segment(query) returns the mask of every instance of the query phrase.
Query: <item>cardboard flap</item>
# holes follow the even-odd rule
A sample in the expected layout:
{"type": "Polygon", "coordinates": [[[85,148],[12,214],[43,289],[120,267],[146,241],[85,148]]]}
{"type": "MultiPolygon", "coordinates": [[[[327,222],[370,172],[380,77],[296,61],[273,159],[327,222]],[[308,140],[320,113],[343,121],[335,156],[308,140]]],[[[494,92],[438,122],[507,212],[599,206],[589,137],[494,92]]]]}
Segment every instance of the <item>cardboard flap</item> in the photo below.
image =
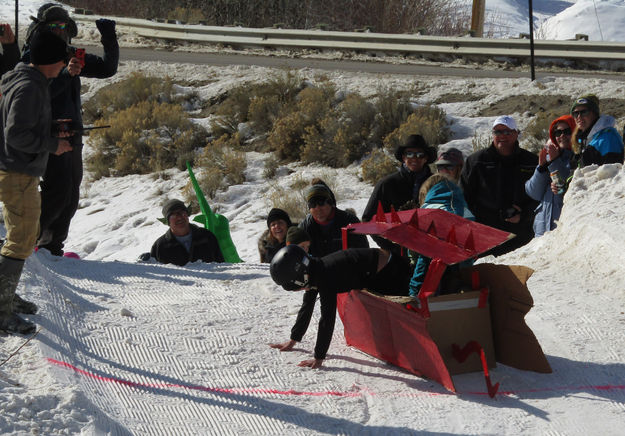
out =
{"type": "Polygon", "coordinates": [[[464,218],[440,209],[413,209],[399,212],[390,212],[373,218],[370,222],[350,224],[345,228],[358,234],[377,235],[423,255],[431,259],[438,258],[448,265],[452,265],[477,256],[501,244],[515,235],[464,218]]]}
{"type": "Polygon", "coordinates": [[[538,341],[532,331],[527,325],[524,318],[533,305],[533,300],[526,284],[533,271],[529,267],[486,264],[479,264],[461,271],[463,279],[470,283],[472,270],[479,271],[481,285],[489,287],[490,293],[491,317],[496,359],[500,363],[520,369],[546,373],[553,372],[538,341]]]}

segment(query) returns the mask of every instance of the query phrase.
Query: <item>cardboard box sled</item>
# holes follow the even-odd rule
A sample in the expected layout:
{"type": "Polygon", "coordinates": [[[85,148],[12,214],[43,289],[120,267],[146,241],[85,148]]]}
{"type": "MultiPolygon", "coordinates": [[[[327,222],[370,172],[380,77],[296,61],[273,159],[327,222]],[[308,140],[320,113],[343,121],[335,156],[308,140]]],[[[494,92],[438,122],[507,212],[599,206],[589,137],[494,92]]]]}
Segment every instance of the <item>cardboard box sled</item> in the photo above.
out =
{"type": "Polygon", "coordinates": [[[350,225],[343,230],[364,234],[378,234],[403,246],[432,258],[431,262],[418,298],[381,296],[365,290],[354,290],[337,296],[338,311],[344,325],[344,333],[347,344],[375,357],[438,382],[451,391],[456,392],[451,375],[483,370],[489,395],[494,396],[499,384],[491,385],[489,371],[498,362],[520,369],[541,372],[552,372],[539,344],[530,328],[525,324],[524,317],[534,303],[525,283],[534,271],[526,267],[486,264],[482,264],[461,270],[460,276],[465,289],[462,293],[434,296],[446,266],[474,257],[508,239],[509,234],[462,218],[444,211],[419,209],[379,215],[370,222],[350,225]]]}

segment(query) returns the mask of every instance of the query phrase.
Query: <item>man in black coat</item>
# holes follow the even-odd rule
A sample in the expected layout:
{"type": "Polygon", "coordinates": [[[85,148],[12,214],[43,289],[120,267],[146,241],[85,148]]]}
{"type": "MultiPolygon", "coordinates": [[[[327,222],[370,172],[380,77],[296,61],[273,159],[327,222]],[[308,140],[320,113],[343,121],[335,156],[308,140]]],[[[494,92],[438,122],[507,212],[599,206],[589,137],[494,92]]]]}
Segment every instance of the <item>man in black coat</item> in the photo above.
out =
{"type": "MultiPolygon", "coordinates": [[[[428,164],[432,163],[436,157],[435,149],[429,146],[421,135],[410,135],[404,144],[399,146],[395,152],[395,157],[401,164],[398,171],[383,178],[377,183],[364,210],[362,217],[362,222],[368,222],[376,215],[378,208],[380,202],[385,213],[390,212],[392,207],[397,211],[402,206],[412,200],[418,201],[418,194],[422,183],[432,174],[428,164]]],[[[397,246],[381,237],[372,237],[381,248],[392,249],[397,246]]]]}
{"type": "Polygon", "coordinates": [[[488,148],[475,152],[466,159],[460,181],[468,207],[475,216],[477,222],[516,234],[516,237],[483,254],[497,256],[514,250],[528,243],[534,237],[533,222],[536,207],[538,203],[527,195],[524,187],[525,183],[532,175],[538,163],[538,156],[520,147],[518,141],[519,132],[515,120],[509,116],[500,116],[493,123],[493,142],[488,148]]]}
{"type": "MultiPolygon", "coordinates": [[[[71,138],[72,151],[59,156],[50,156],[41,184],[41,207],[39,247],[48,249],[52,254],[62,256],[64,243],[68,235],[70,224],[78,206],[80,192],[79,190],[83,175],[82,150],[83,146],[82,133],[75,133],[71,138]]],[[[76,52],[64,70],[50,83],[50,91],[52,102],[52,119],[70,119],[73,126],[82,126],[81,87],[80,77],[107,78],[116,74],[119,60],[119,48],[115,28],[115,21],[99,18],[95,23],[100,34],[104,52],[102,57],[90,53],[83,54],[76,52]]],[[[29,42],[32,34],[44,28],[51,30],[70,44],[72,38],[77,35],[77,25],[61,5],[53,3],[46,3],[39,8],[37,17],[29,29],[23,56],[23,60],[29,59],[29,42]]]]}
{"type": "MultiPolygon", "coordinates": [[[[407,295],[410,276],[410,267],[407,259],[377,248],[352,248],[336,252],[320,258],[311,257],[298,245],[288,245],[277,253],[270,266],[270,272],[273,280],[287,290],[292,291],[305,289],[305,294],[320,294],[321,313],[313,359],[301,361],[298,366],[317,368],[322,366],[332,338],[336,315],[336,297],[338,293],[348,292],[353,289],[367,289],[388,295],[407,295]]],[[[308,326],[310,318],[301,321],[298,313],[298,319],[291,332],[291,339],[283,343],[269,344],[273,348],[283,351],[290,351],[302,338],[308,326]]]]}
{"type": "Polygon", "coordinates": [[[189,262],[200,260],[204,262],[225,262],[217,240],[214,234],[208,230],[189,223],[189,210],[182,201],[174,199],[166,202],[162,209],[164,220],[169,226],[169,230],[155,241],[149,254],[161,263],[171,263],[182,267],[189,262]]]}

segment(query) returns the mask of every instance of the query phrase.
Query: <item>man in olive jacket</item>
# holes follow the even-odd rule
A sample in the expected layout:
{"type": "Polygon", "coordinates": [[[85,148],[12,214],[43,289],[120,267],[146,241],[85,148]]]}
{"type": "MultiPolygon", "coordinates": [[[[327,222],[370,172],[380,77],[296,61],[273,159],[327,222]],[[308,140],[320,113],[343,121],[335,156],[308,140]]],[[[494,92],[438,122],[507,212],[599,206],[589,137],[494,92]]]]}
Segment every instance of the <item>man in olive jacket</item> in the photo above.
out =
{"type": "Polygon", "coordinates": [[[213,233],[205,229],[189,223],[189,209],[182,201],[174,199],[166,202],[162,209],[164,220],[169,226],[169,230],[162,236],[156,240],[152,247],[150,255],[161,263],[171,263],[182,267],[189,262],[200,260],[204,262],[225,262],[217,240],[213,233]]]}

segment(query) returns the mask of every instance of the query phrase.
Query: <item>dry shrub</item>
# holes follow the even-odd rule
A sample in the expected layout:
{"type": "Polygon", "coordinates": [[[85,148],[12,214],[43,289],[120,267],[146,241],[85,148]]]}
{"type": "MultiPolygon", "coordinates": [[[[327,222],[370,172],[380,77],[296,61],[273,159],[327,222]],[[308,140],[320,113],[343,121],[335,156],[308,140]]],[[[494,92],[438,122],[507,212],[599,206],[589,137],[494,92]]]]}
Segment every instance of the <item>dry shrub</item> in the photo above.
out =
{"type": "Polygon", "coordinates": [[[91,135],[94,152],[86,161],[88,168],[96,179],[107,176],[122,176],[130,174],[144,174],[174,167],[184,170],[184,165],[187,160],[193,161],[193,150],[203,145],[205,138],[204,131],[188,119],[180,106],[152,101],[143,101],[98,122],[96,124],[110,124],[112,128],[93,131],[91,135]]]}
{"type": "Polygon", "coordinates": [[[549,137],[549,127],[552,121],[560,116],[555,111],[542,111],[537,113],[523,131],[520,139],[524,148],[537,154],[544,146],[549,137]]]}
{"type": "Polygon", "coordinates": [[[176,7],[174,10],[169,12],[166,19],[175,20],[190,24],[196,24],[203,20],[205,22],[206,18],[200,9],[192,8],[176,7]]]}
{"type": "Polygon", "coordinates": [[[271,179],[275,178],[278,169],[280,165],[280,159],[273,153],[265,160],[264,164],[263,177],[266,179],[271,179]]]}
{"type": "Polygon", "coordinates": [[[478,151],[489,147],[492,142],[492,138],[490,133],[481,133],[475,132],[472,141],[472,149],[474,153],[478,151]]]}
{"type": "Polygon", "coordinates": [[[363,179],[371,184],[375,184],[384,177],[392,173],[397,170],[398,164],[397,160],[390,156],[381,149],[376,149],[371,152],[369,157],[364,160],[361,165],[363,179]]]}
{"type": "Polygon", "coordinates": [[[409,135],[418,134],[422,136],[428,144],[435,147],[440,144],[448,141],[450,134],[450,130],[447,123],[444,111],[434,106],[421,106],[414,113],[410,114],[404,123],[384,138],[384,147],[388,149],[393,150],[405,141],[409,135]]]}
{"type": "Polygon", "coordinates": [[[225,134],[232,134],[237,131],[237,126],[241,123],[250,121],[255,134],[264,134],[269,131],[280,114],[289,113],[294,105],[295,99],[298,93],[302,88],[302,80],[297,74],[288,71],[271,76],[267,82],[248,84],[236,88],[230,91],[228,96],[218,107],[215,112],[216,117],[211,123],[211,129],[214,136],[219,137],[225,134]]]}
{"type": "Polygon", "coordinates": [[[269,204],[275,207],[285,210],[293,222],[300,222],[305,218],[308,212],[306,199],[305,196],[305,190],[308,186],[308,181],[306,181],[301,177],[296,177],[294,183],[289,187],[283,187],[277,184],[272,187],[269,196],[269,204]]]}
{"type": "Polygon", "coordinates": [[[375,144],[381,144],[383,139],[387,134],[400,126],[407,118],[412,113],[412,109],[408,93],[395,91],[391,89],[380,89],[377,96],[374,104],[375,108],[374,112],[375,114],[369,140],[375,144]]]}
{"type": "Polygon", "coordinates": [[[161,103],[171,103],[177,101],[176,97],[173,94],[173,83],[170,77],[163,78],[146,76],[141,73],[132,73],[129,77],[121,81],[106,86],[99,90],[93,97],[83,104],[84,119],[88,122],[92,122],[103,117],[107,117],[117,112],[127,109],[136,104],[145,101],[153,101],[161,103]]]}
{"type": "MultiPolygon", "coordinates": [[[[195,172],[198,183],[203,192],[207,198],[213,198],[217,191],[230,185],[240,184],[245,181],[245,171],[247,167],[246,157],[244,153],[233,149],[230,141],[232,140],[225,135],[218,139],[208,144],[202,151],[197,159],[195,172]]],[[[192,189],[187,189],[188,192],[193,193],[192,189]]]]}
{"type": "Polygon", "coordinates": [[[318,125],[307,127],[304,137],[305,146],[302,151],[302,161],[306,163],[318,162],[333,167],[343,167],[360,158],[371,149],[367,140],[369,136],[371,126],[375,116],[375,107],[359,95],[351,94],[336,107],[330,110],[324,119],[320,121],[318,125]]]}
{"type": "Polygon", "coordinates": [[[331,103],[334,92],[334,88],[329,85],[318,88],[305,88],[298,95],[294,110],[276,121],[267,139],[270,148],[277,152],[279,158],[291,161],[300,159],[305,143],[305,136],[315,135],[314,129],[319,129],[319,124],[331,110],[331,103]]]}
{"type": "Polygon", "coordinates": [[[282,106],[277,95],[271,95],[267,96],[258,96],[252,99],[250,102],[248,110],[248,119],[251,123],[255,132],[267,132],[272,129],[273,124],[278,117],[282,106]]]}

